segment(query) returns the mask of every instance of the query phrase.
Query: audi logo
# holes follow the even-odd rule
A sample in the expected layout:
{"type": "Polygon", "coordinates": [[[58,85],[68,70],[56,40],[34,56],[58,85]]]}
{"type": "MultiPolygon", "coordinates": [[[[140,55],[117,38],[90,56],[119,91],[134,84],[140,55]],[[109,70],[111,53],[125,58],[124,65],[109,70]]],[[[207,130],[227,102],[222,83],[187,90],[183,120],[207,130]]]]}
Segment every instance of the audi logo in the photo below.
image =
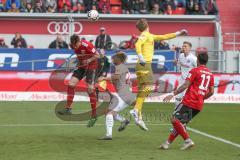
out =
{"type": "Polygon", "coordinates": [[[79,22],[57,22],[53,21],[48,24],[47,29],[50,34],[70,34],[70,32],[74,33],[75,34],[80,34],[82,32],[83,28],[82,24],[79,22]]]}

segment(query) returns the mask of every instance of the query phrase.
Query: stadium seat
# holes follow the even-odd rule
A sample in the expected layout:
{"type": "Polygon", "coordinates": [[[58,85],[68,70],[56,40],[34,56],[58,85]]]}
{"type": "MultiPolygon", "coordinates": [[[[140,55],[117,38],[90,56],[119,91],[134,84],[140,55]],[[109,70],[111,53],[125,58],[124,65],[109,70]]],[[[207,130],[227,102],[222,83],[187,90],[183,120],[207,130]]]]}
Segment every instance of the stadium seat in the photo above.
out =
{"type": "Polygon", "coordinates": [[[186,11],[186,9],[182,7],[177,7],[176,10],[173,11],[173,14],[178,15],[184,15],[186,11]]]}
{"type": "Polygon", "coordinates": [[[121,6],[112,6],[111,9],[111,13],[114,14],[122,14],[122,10],[121,6]]]}
{"type": "Polygon", "coordinates": [[[110,0],[110,4],[113,5],[121,5],[121,0],[110,0]]]}

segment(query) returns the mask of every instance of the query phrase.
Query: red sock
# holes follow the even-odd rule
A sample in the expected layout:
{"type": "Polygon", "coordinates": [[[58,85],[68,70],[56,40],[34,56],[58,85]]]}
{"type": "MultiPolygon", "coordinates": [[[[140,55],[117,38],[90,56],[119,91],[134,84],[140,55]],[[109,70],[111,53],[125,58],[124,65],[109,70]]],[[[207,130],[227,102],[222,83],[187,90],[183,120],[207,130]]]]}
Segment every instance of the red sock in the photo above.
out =
{"type": "Polygon", "coordinates": [[[92,110],[92,117],[96,117],[96,112],[97,98],[95,91],[91,93],[87,93],[89,94],[90,102],[92,110]]]}
{"type": "Polygon", "coordinates": [[[75,93],[75,87],[69,86],[68,85],[67,96],[67,102],[65,107],[67,108],[71,108],[72,102],[73,104],[73,100],[75,93]]]}
{"type": "Polygon", "coordinates": [[[175,119],[173,123],[172,123],[174,128],[183,138],[185,141],[188,137],[189,139],[189,135],[186,130],[183,124],[177,119],[175,119]]]}
{"type": "Polygon", "coordinates": [[[175,129],[172,129],[168,139],[168,142],[171,143],[174,141],[179,134],[178,133],[175,129]]]}

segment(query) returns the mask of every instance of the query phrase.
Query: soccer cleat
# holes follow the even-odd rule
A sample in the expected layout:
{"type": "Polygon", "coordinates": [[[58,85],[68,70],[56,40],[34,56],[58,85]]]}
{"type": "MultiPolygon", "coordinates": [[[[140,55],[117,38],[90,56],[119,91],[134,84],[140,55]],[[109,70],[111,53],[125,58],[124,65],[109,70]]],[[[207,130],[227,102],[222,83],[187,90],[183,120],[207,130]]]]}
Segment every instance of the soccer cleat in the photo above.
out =
{"type": "Polygon", "coordinates": [[[118,130],[120,132],[124,130],[125,130],[125,129],[130,122],[128,119],[124,121],[123,121],[119,127],[118,130]]]}
{"type": "Polygon", "coordinates": [[[135,120],[135,123],[137,123],[137,121],[139,117],[138,118],[138,114],[137,110],[133,109],[129,111],[132,117],[133,116],[135,120]]]}
{"type": "Polygon", "coordinates": [[[186,150],[192,148],[194,146],[194,142],[190,139],[189,139],[187,140],[186,140],[181,148],[181,150],[186,150]]]}
{"type": "Polygon", "coordinates": [[[70,108],[65,108],[57,112],[58,114],[63,115],[71,115],[72,113],[72,109],[70,108]]]}
{"type": "Polygon", "coordinates": [[[88,128],[93,127],[97,120],[97,118],[96,117],[92,117],[88,122],[87,126],[88,128]]]}
{"type": "Polygon", "coordinates": [[[147,131],[149,130],[146,126],[143,120],[138,120],[136,123],[142,130],[147,131]]]}
{"type": "Polygon", "coordinates": [[[166,142],[160,145],[160,149],[164,150],[168,150],[170,145],[168,142],[166,142]]]}
{"type": "Polygon", "coordinates": [[[97,139],[100,140],[112,140],[112,136],[104,136],[104,137],[97,139]]]}

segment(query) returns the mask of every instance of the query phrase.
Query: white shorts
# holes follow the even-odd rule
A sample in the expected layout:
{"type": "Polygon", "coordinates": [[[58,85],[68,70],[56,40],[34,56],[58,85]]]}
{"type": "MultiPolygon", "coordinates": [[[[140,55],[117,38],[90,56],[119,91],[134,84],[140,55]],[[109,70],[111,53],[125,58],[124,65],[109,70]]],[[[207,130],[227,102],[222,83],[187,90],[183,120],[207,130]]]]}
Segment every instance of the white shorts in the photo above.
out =
{"type": "Polygon", "coordinates": [[[119,112],[123,110],[132,104],[135,100],[135,95],[132,93],[126,96],[122,96],[117,94],[112,94],[112,97],[109,104],[109,110],[111,110],[115,112],[119,112]]]}
{"type": "MultiPolygon", "coordinates": [[[[182,92],[175,96],[176,99],[180,100],[184,97],[186,90],[182,92]]],[[[180,78],[179,82],[179,86],[177,87],[180,87],[183,83],[184,85],[185,79],[181,78],[180,78]]]]}

